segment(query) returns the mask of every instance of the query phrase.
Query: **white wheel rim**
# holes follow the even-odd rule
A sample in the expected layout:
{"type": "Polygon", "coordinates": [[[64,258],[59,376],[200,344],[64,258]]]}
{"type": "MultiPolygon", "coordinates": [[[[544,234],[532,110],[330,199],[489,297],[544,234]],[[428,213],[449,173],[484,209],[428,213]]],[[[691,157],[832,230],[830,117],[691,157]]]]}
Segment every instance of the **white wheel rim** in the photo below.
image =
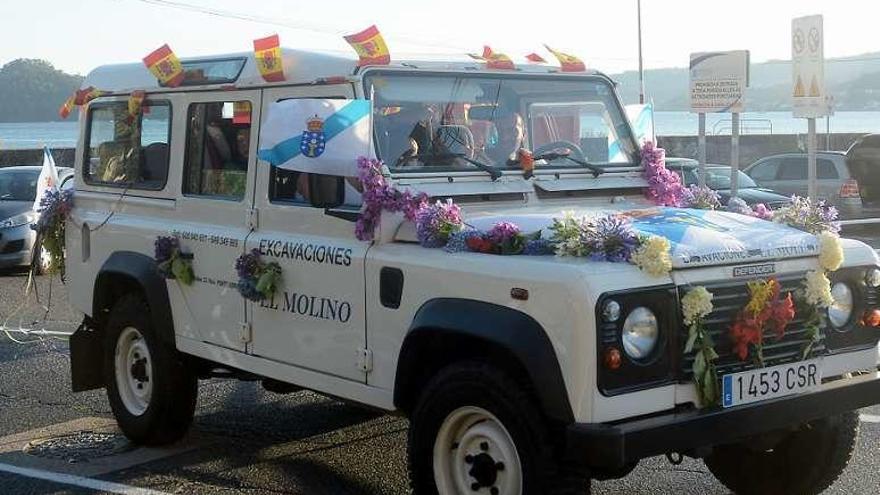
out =
{"type": "Polygon", "coordinates": [[[436,438],[433,451],[433,472],[438,491],[442,495],[465,494],[520,495],[522,491],[522,468],[515,444],[510,434],[499,420],[492,414],[482,408],[469,406],[459,408],[450,413],[441,425],[436,438]]]}
{"type": "Polygon", "coordinates": [[[152,360],[146,341],[138,330],[132,327],[126,327],[121,331],[116,344],[115,355],[115,375],[118,394],[123,404],[131,415],[140,416],[146,411],[151,398],[153,385],[152,360]]]}

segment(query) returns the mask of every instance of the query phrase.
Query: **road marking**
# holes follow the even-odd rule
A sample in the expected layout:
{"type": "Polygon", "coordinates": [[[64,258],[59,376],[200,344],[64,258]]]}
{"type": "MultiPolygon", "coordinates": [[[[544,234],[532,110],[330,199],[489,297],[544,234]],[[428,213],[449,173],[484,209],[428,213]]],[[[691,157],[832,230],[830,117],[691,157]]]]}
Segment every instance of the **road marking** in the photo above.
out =
{"type": "Polygon", "coordinates": [[[101,492],[112,493],[126,495],[168,495],[163,492],[116,483],[66,474],[20,467],[12,465],[0,463],[0,472],[5,472],[31,478],[43,480],[61,484],[70,485],[95,490],[101,492]]]}
{"type": "Polygon", "coordinates": [[[862,414],[860,415],[860,419],[862,422],[869,423],[880,423],[880,416],[876,415],[862,414]]]}

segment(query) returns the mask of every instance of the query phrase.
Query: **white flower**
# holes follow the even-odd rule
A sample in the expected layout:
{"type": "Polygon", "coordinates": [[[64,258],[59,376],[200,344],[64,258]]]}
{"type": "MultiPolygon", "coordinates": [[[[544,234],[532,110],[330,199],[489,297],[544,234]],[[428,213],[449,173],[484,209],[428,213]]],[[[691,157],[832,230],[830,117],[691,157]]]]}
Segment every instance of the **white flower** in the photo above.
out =
{"type": "Polygon", "coordinates": [[[702,286],[697,286],[689,291],[681,300],[682,310],[684,317],[684,321],[686,325],[691,325],[700,319],[706,316],[712,312],[714,308],[712,303],[713,297],[712,293],[702,286]]]}
{"type": "Polygon", "coordinates": [[[831,291],[831,285],[830,281],[822,271],[811,271],[806,274],[804,282],[805,294],[805,300],[811,305],[819,307],[829,307],[834,301],[831,291]]]}
{"type": "Polygon", "coordinates": [[[836,271],[842,264],[844,260],[844,253],[838,236],[831,232],[823,231],[818,235],[820,251],[819,256],[819,261],[820,265],[824,270],[831,271],[836,271]]]}
{"type": "Polygon", "coordinates": [[[670,254],[670,244],[667,239],[659,236],[651,236],[647,240],[643,241],[641,245],[632,256],[632,262],[650,275],[657,277],[667,275],[671,270],[672,266],[670,254]]]}

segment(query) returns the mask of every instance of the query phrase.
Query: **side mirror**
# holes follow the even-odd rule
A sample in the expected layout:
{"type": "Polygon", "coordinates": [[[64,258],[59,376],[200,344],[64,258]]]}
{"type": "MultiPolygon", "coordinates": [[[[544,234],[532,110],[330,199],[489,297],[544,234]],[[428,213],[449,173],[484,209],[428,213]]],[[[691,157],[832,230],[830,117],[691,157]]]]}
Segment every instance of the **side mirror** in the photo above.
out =
{"type": "Polygon", "coordinates": [[[345,177],[328,175],[313,173],[309,173],[308,176],[309,201],[312,206],[318,208],[336,208],[344,203],[345,186],[344,188],[345,177]]]}

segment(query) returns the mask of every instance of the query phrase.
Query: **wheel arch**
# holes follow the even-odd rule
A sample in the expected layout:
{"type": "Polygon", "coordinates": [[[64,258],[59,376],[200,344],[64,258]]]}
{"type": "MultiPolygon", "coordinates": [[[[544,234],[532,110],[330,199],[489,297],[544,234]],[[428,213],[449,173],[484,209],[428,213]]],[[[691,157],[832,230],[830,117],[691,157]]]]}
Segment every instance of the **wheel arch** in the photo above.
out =
{"type": "Polygon", "coordinates": [[[541,325],[530,316],[518,310],[495,304],[475,300],[451,298],[439,298],[428,301],[419,308],[401,347],[395,376],[394,399],[395,406],[405,412],[411,411],[423,387],[438,370],[452,363],[470,359],[486,360],[512,374],[514,378],[531,387],[544,414],[551,420],[566,424],[572,423],[574,419],[565,384],[553,345],[541,325]]]}

